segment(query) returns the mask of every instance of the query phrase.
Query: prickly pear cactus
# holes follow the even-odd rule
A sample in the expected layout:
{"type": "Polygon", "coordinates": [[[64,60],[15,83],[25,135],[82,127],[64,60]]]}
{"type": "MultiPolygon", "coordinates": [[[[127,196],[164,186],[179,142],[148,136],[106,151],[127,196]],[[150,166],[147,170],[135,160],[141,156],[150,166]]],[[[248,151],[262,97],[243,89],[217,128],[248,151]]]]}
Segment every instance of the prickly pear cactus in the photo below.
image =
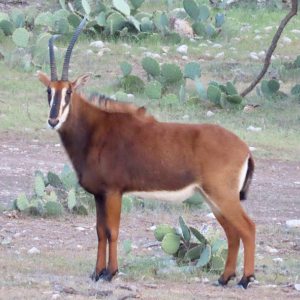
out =
{"type": "Polygon", "coordinates": [[[207,97],[207,93],[205,88],[203,84],[202,84],[197,76],[195,76],[195,82],[196,90],[200,99],[203,100],[207,97]]]}
{"type": "Polygon", "coordinates": [[[212,255],[210,262],[209,262],[211,270],[214,271],[218,272],[223,270],[225,266],[225,261],[222,257],[218,256],[212,255]]]}
{"type": "Polygon", "coordinates": [[[57,22],[57,29],[58,33],[63,34],[67,33],[68,31],[69,33],[69,24],[68,20],[64,17],[60,18],[57,22]]]}
{"type": "Polygon", "coordinates": [[[75,29],[78,27],[82,19],[78,16],[75,14],[70,14],[67,18],[68,21],[71,26],[75,29]]]}
{"type": "Polygon", "coordinates": [[[76,201],[77,203],[76,199],[75,190],[73,189],[69,191],[67,202],[69,210],[72,210],[76,205],[76,201]]]}
{"type": "Polygon", "coordinates": [[[154,14],[153,18],[153,22],[157,29],[162,32],[165,33],[167,27],[169,22],[168,19],[167,15],[162,11],[156,11],[154,14]]]}
{"type": "Polygon", "coordinates": [[[17,28],[13,33],[12,38],[14,42],[17,46],[25,48],[26,47],[27,47],[29,39],[29,35],[28,31],[24,28],[17,28]]]}
{"type": "Polygon", "coordinates": [[[162,246],[163,251],[169,254],[175,254],[178,250],[180,246],[180,238],[179,236],[172,233],[167,233],[164,237],[162,241],[161,248],[162,246]]]}
{"type": "Polygon", "coordinates": [[[161,99],[161,105],[166,106],[168,105],[175,106],[179,104],[179,100],[177,96],[174,94],[169,94],[167,95],[161,99]]]}
{"type": "Polygon", "coordinates": [[[18,28],[23,27],[25,22],[25,16],[23,12],[19,9],[18,8],[14,8],[11,12],[11,19],[17,29],[18,28]]]}
{"type": "Polygon", "coordinates": [[[158,241],[162,241],[165,235],[169,233],[171,233],[175,234],[175,233],[174,229],[170,226],[166,224],[162,224],[158,226],[157,227],[154,232],[155,237],[158,241]]]}
{"type": "Polygon", "coordinates": [[[57,202],[50,201],[46,203],[45,202],[44,208],[46,217],[47,216],[58,216],[62,214],[63,210],[63,208],[61,204],[57,202]]]}
{"type": "Polygon", "coordinates": [[[0,28],[6,36],[12,35],[15,29],[14,25],[13,23],[5,19],[0,22],[0,28]]]}
{"type": "Polygon", "coordinates": [[[226,85],[226,93],[229,95],[237,95],[238,93],[238,92],[232,82],[228,81],[226,85]]]}
{"type": "Polygon", "coordinates": [[[225,97],[227,98],[226,99],[229,103],[234,104],[240,104],[242,102],[242,98],[238,95],[229,95],[225,97]]]}
{"type": "Polygon", "coordinates": [[[29,203],[26,196],[24,194],[20,194],[17,199],[16,204],[17,209],[20,209],[18,210],[23,211],[29,208],[29,203]]]}
{"type": "Polygon", "coordinates": [[[200,6],[199,9],[200,10],[199,15],[200,21],[205,22],[210,16],[210,10],[208,6],[203,4],[203,5],[200,6]]]}
{"type": "Polygon", "coordinates": [[[122,87],[126,93],[132,93],[132,94],[136,93],[140,93],[144,92],[145,86],[144,81],[143,83],[142,79],[135,75],[128,75],[128,76],[121,78],[121,83],[122,87]]]}
{"type": "Polygon", "coordinates": [[[279,90],[280,86],[279,82],[276,80],[272,79],[268,81],[268,87],[272,95],[273,94],[274,94],[279,90]]]}
{"type": "Polygon", "coordinates": [[[207,89],[207,95],[208,99],[209,99],[217,105],[219,106],[220,105],[220,101],[221,95],[220,89],[212,85],[210,85],[207,89]]]}
{"type": "Polygon", "coordinates": [[[48,44],[49,40],[51,37],[51,35],[47,33],[44,33],[39,36],[36,44],[34,50],[33,56],[35,63],[40,64],[45,62],[46,58],[48,58],[49,55],[48,50],[48,44]]]}
{"type": "Polygon", "coordinates": [[[219,33],[213,25],[209,24],[206,27],[206,35],[207,33],[208,37],[212,38],[215,38],[218,34],[219,33]]]}
{"type": "Polygon", "coordinates": [[[162,87],[160,83],[156,81],[151,81],[146,85],[145,90],[146,95],[151,99],[160,99],[161,97],[162,91],[162,87]]]}
{"type": "Polygon", "coordinates": [[[147,32],[152,33],[153,31],[153,24],[149,17],[144,17],[141,19],[141,23],[140,28],[142,32],[147,32]]]}
{"type": "Polygon", "coordinates": [[[204,203],[204,201],[200,194],[199,193],[195,193],[195,194],[184,201],[185,204],[194,205],[200,205],[204,203]]]}
{"type": "Polygon", "coordinates": [[[212,254],[214,254],[220,249],[221,249],[222,246],[225,245],[226,241],[223,239],[216,239],[218,240],[214,241],[215,242],[211,244],[213,244],[212,247],[212,254]]]}
{"type": "Polygon", "coordinates": [[[206,28],[204,23],[200,21],[196,21],[192,26],[194,33],[198,36],[205,36],[206,34],[206,28]]]}
{"type": "Polygon", "coordinates": [[[160,73],[160,68],[159,64],[157,60],[151,57],[144,57],[142,60],[142,66],[143,68],[146,72],[154,77],[158,76],[160,73]]]}
{"type": "Polygon", "coordinates": [[[225,21],[225,13],[219,14],[221,13],[217,13],[215,17],[215,23],[217,27],[220,27],[225,21]]]}
{"type": "Polygon", "coordinates": [[[55,192],[53,191],[51,191],[49,195],[45,192],[43,198],[47,201],[55,201],[53,202],[57,201],[57,196],[55,192]]]}
{"type": "Polygon", "coordinates": [[[55,22],[56,21],[54,16],[50,13],[46,12],[48,13],[41,13],[36,16],[35,21],[35,26],[51,26],[49,27],[54,28],[55,22]]]}
{"type": "Polygon", "coordinates": [[[113,0],[113,6],[124,15],[126,16],[130,16],[130,9],[129,5],[124,1],[126,0],[113,0]]]}
{"type": "Polygon", "coordinates": [[[8,14],[0,12],[0,23],[2,20],[6,20],[9,21],[10,19],[8,14]]]}
{"type": "Polygon", "coordinates": [[[183,236],[186,242],[189,242],[191,238],[191,235],[190,230],[186,223],[184,219],[180,216],[179,218],[179,222],[182,230],[183,236]]]}
{"type": "Polygon", "coordinates": [[[62,188],[63,186],[62,182],[57,174],[56,174],[52,172],[48,172],[47,176],[49,184],[54,187],[57,188],[62,188]]]}
{"type": "Polygon", "coordinates": [[[132,247],[131,242],[129,239],[126,239],[123,244],[123,247],[126,253],[127,254],[128,254],[132,251],[132,247]]]}
{"type": "Polygon", "coordinates": [[[161,72],[164,83],[172,83],[177,82],[182,79],[183,75],[181,71],[179,66],[171,63],[165,63],[162,65],[161,72]]]}
{"type": "Polygon", "coordinates": [[[71,171],[62,178],[62,185],[64,190],[69,191],[71,189],[76,189],[78,184],[78,179],[75,171],[71,171]]]}
{"type": "Polygon", "coordinates": [[[122,65],[120,66],[123,76],[126,76],[130,74],[132,70],[132,65],[126,61],[124,61],[120,64],[122,65]]]}
{"type": "Polygon", "coordinates": [[[172,45],[173,45],[177,44],[181,42],[181,38],[180,34],[179,34],[176,32],[171,32],[167,34],[166,34],[164,38],[165,41],[172,45]]]}
{"type": "Polygon", "coordinates": [[[110,31],[110,34],[113,35],[117,32],[115,31],[120,31],[128,22],[126,18],[125,18],[119,13],[115,12],[115,13],[110,14],[108,18],[107,19],[107,25],[110,31]]]}
{"type": "Polygon", "coordinates": [[[299,95],[300,93],[300,84],[296,84],[296,85],[292,87],[291,92],[292,95],[299,95]]]}
{"type": "Polygon", "coordinates": [[[185,94],[186,92],[185,85],[181,85],[179,92],[179,100],[182,104],[185,100],[185,94]]]}
{"type": "Polygon", "coordinates": [[[205,236],[199,231],[193,227],[190,227],[190,230],[193,234],[200,242],[200,243],[205,245],[208,244],[209,244],[209,243],[205,236]]]}
{"type": "Polygon", "coordinates": [[[199,17],[200,9],[199,5],[193,0],[184,0],[183,2],[183,6],[186,12],[193,20],[198,21],[199,17]]]}
{"type": "Polygon", "coordinates": [[[143,3],[145,0],[130,0],[131,3],[134,8],[134,9],[138,9],[143,3]]]}
{"type": "Polygon", "coordinates": [[[128,196],[127,197],[126,195],[122,197],[122,212],[130,212],[132,208],[133,204],[133,203],[132,199],[128,196]]]}
{"type": "Polygon", "coordinates": [[[191,261],[193,261],[200,258],[200,256],[203,251],[205,247],[203,244],[200,244],[195,247],[191,248],[186,254],[186,258],[191,261]]]}
{"type": "Polygon", "coordinates": [[[35,177],[34,189],[37,196],[42,197],[44,196],[45,185],[43,180],[41,176],[36,176],[38,177],[35,177]]]}
{"type": "Polygon", "coordinates": [[[201,75],[201,69],[200,65],[196,62],[194,61],[192,61],[188,63],[185,65],[184,73],[184,77],[186,78],[189,78],[193,80],[195,79],[195,76],[200,77],[201,75]]]}
{"type": "Polygon", "coordinates": [[[197,267],[202,267],[208,264],[211,258],[211,246],[207,244],[205,247],[205,248],[201,254],[201,255],[197,263],[197,267]]]}

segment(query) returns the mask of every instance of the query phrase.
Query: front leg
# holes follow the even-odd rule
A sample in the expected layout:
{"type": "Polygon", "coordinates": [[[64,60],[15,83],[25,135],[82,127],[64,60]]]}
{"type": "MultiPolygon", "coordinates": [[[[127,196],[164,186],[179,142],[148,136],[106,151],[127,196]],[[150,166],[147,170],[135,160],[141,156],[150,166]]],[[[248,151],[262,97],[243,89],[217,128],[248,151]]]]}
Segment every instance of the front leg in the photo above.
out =
{"type": "Polygon", "coordinates": [[[95,196],[97,217],[98,250],[96,266],[94,273],[92,274],[91,278],[96,281],[99,279],[110,281],[115,274],[116,274],[118,270],[117,253],[117,244],[119,229],[121,209],[121,205],[122,201],[121,194],[116,192],[108,192],[104,195],[99,195],[95,196]],[[106,269],[106,252],[107,240],[109,244],[109,255],[108,266],[106,269]]]}

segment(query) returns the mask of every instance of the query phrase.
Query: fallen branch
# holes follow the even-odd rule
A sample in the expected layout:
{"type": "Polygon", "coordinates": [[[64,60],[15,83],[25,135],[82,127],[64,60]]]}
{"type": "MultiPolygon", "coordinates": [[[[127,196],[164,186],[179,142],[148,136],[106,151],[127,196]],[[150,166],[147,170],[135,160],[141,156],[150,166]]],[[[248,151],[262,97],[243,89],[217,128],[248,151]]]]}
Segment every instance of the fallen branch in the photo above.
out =
{"type": "Polygon", "coordinates": [[[292,0],[292,5],[291,9],[284,19],[281,22],[280,26],[279,26],[266,55],[263,68],[260,73],[247,89],[245,89],[240,95],[241,97],[245,97],[248,93],[252,91],[254,87],[258,84],[263,77],[267,71],[271,61],[271,57],[277,46],[277,43],[283,31],[283,30],[292,17],[296,15],[297,14],[298,6],[298,0],[292,0]]]}
{"type": "Polygon", "coordinates": [[[128,294],[118,297],[118,300],[124,300],[130,298],[136,299],[141,298],[141,294],[134,294],[130,293],[132,294],[128,294]]]}
{"type": "Polygon", "coordinates": [[[111,291],[102,291],[95,289],[90,289],[87,291],[83,291],[77,290],[71,287],[64,287],[58,286],[60,287],[55,289],[61,292],[68,294],[78,295],[89,296],[87,297],[93,296],[91,297],[98,296],[102,297],[105,296],[109,296],[113,294],[113,292],[111,291]]]}

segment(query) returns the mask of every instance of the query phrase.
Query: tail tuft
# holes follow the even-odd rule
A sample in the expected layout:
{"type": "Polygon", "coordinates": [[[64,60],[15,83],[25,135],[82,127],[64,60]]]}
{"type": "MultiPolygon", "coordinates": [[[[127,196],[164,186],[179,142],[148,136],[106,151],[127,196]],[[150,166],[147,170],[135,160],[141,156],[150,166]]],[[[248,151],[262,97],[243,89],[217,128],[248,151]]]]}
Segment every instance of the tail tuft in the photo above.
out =
{"type": "Polygon", "coordinates": [[[240,201],[245,200],[247,199],[247,195],[248,193],[249,187],[251,183],[254,171],[255,163],[254,165],[254,160],[251,154],[248,160],[248,167],[245,179],[244,184],[240,192],[240,201]]]}

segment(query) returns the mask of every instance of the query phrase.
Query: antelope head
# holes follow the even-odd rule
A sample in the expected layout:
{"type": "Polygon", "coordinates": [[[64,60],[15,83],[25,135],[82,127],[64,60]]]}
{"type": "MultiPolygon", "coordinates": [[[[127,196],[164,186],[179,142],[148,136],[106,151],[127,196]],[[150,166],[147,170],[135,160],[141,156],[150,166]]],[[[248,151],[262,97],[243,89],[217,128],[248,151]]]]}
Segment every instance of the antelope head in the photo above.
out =
{"type": "Polygon", "coordinates": [[[68,76],[69,64],[72,51],[74,45],[86,21],[86,16],[84,18],[76,30],[72,38],[67,50],[64,61],[63,67],[62,76],[61,80],[58,80],[54,51],[53,47],[55,39],[61,35],[54,35],[50,38],[49,43],[50,62],[51,74],[51,79],[45,74],[39,71],[37,71],[39,79],[47,88],[48,100],[50,110],[47,123],[51,129],[58,130],[63,124],[66,120],[68,116],[70,109],[70,104],[71,104],[77,89],[85,85],[90,78],[91,74],[85,74],[80,76],[74,81],[69,81],[68,76]]]}

